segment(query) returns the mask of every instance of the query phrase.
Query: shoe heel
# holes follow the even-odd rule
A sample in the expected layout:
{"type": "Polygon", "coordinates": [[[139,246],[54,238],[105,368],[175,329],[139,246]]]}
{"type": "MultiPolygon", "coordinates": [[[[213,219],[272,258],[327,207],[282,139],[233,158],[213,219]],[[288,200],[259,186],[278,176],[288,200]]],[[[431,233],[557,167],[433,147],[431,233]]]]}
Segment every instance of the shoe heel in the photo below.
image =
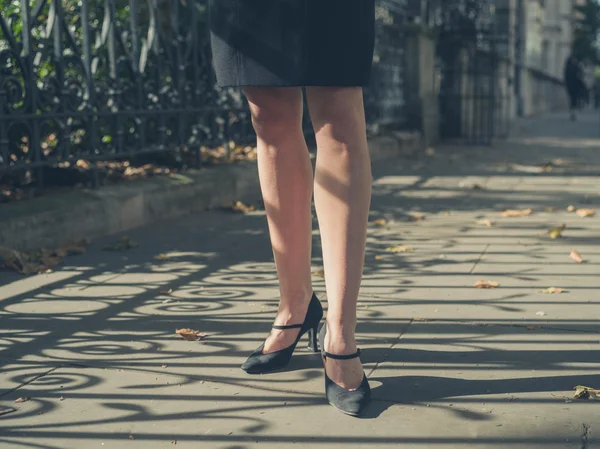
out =
{"type": "Polygon", "coordinates": [[[308,349],[313,352],[319,352],[319,347],[317,337],[317,330],[316,328],[312,328],[308,330],[308,349]]]}

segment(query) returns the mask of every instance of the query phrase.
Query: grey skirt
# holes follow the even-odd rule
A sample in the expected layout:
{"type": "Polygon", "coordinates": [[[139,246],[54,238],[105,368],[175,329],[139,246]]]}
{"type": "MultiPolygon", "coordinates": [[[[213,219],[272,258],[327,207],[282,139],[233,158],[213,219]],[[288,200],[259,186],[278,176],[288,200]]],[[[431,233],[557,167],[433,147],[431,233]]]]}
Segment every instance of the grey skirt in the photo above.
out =
{"type": "Polygon", "coordinates": [[[373,56],[375,23],[374,0],[209,0],[209,16],[214,67],[218,85],[225,86],[366,86],[369,82],[373,56]]]}

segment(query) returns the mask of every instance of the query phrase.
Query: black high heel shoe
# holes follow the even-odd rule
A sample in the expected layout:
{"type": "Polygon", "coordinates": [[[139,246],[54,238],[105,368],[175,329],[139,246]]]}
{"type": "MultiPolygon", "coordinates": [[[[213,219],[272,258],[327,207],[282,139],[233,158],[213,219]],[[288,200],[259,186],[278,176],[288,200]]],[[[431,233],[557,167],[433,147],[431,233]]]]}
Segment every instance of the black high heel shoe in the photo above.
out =
{"type": "MultiPolygon", "coordinates": [[[[371,390],[366,375],[363,370],[363,380],[357,389],[353,390],[348,390],[342,387],[329,378],[325,369],[325,392],[329,403],[340,411],[351,416],[360,416],[370,401],[371,397],[371,390]]],[[[321,328],[319,335],[320,345],[322,349],[322,355],[324,359],[328,358],[340,360],[347,360],[360,357],[361,350],[359,348],[356,353],[348,355],[337,355],[326,352],[324,344],[327,327],[325,322],[321,328]]],[[[325,368],[325,359],[323,364],[325,368]]]]}
{"type": "Polygon", "coordinates": [[[245,371],[250,374],[262,374],[278,370],[284,367],[288,364],[295,349],[299,341],[305,333],[308,333],[308,349],[313,352],[319,352],[317,337],[317,332],[318,326],[323,316],[323,309],[321,304],[316,295],[313,293],[307,312],[305,319],[303,324],[299,324],[284,326],[273,325],[273,328],[278,330],[297,329],[301,329],[295,342],[288,347],[278,351],[267,353],[263,353],[264,343],[251,354],[247,360],[241,367],[245,371]]]}

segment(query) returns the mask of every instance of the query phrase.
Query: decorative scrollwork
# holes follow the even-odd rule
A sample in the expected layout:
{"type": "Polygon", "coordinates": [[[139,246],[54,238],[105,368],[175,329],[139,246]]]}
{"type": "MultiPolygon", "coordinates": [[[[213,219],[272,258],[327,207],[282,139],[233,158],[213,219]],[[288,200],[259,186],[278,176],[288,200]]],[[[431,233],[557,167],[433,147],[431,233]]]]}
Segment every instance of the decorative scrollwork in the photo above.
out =
{"type": "MultiPolygon", "coordinates": [[[[0,12],[0,157],[0,170],[50,166],[78,159],[107,159],[151,151],[200,152],[200,146],[220,146],[231,140],[243,142],[252,138],[252,127],[243,95],[239,89],[219,89],[214,86],[208,25],[208,0],[101,0],[43,0],[30,7],[29,2],[11,3],[11,8],[0,12]],[[17,121],[32,131],[26,143],[12,141],[17,121]],[[29,17],[29,27],[24,26],[24,17],[29,17]]],[[[376,0],[383,5],[395,4],[386,20],[380,19],[379,54],[384,57],[375,74],[379,87],[367,96],[367,107],[372,110],[371,116],[387,120],[393,114],[396,119],[403,105],[401,77],[402,71],[401,45],[402,0],[376,0]]]]}

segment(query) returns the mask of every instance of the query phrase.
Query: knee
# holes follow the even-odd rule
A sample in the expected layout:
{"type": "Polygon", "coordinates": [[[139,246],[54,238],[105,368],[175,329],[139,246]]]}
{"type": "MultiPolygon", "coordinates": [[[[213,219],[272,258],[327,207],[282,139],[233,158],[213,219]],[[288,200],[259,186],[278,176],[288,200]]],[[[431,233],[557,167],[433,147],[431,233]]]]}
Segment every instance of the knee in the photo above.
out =
{"type": "Polygon", "coordinates": [[[309,95],[310,115],[317,133],[322,132],[342,142],[349,139],[353,140],[357,138],[357,133],[364,134],[366,131],[364,108],[362,93],[362,89],[358,88],[311,88],[309,95]]]}
{"type": "Polygon", "coordinates": [[[252,118],[252,122],[256,133],[259,138],[268,141],[275,141],[292,133],[301,130],[302,118],[302,106],[301,91],[299,97],[296,92],[284,89],[272,88],[246,88],[245,93],[249,102],[252,118]]]}

